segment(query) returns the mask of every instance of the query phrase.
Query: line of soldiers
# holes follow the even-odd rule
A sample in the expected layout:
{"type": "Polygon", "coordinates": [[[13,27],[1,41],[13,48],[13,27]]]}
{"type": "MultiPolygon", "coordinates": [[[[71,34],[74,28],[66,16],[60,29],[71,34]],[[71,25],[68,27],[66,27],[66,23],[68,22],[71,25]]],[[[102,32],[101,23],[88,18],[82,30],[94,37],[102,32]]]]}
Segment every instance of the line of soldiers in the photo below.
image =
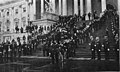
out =
{"type": "Polygon", "coordinates": [[[75,56],[75,54],[76,44],[74,39],[70,39],[72,40],[62,40],[64,41],[50,40],[48,41],[44,44],[43,53],[44,56],[49,56],[53,59],[52,60],[53,65],[54,63],[58,63],[60,58],[62,62],[63,60],[64,62],[64,58],[69,59],[69,57],[75,56]]]}
{"type": "Polygon", "coordinates": [[[7,62],[11,61],[11,62],[19,60],[22,55],[24,56],[27,55],[32,55],[33,51],[35,51],[36,45],[35,41],[34,43],[28,43],[27,45],[25,41],[22,45],[20,41],[18,42],[17,42],[13,39],[11,43],[8,41],[7,41],[4,43],[0,44],[0,62],[2,63],[3,62],[7,62]]]}
{"type": "MultiPolygon", "coordinates": [[[[90,48],[91,50],[92,55],[91,59],[95,59],[96,58],[96,54],[97,52],[97,56],[98,58],[96,59],[101,60],[101,56],[102,48],[104,49],[105,59],[105,60],[109,60],[110,58],[110,48],[111,50],[110,45],[108,38],[108,36],[104,36],[104,38],[103,45],[100,41],[100,38],[98,37],[97,36],[95,41],[92,35],[90,38],[91,38],[90,48]]],[[[114,49],[115,55],[116,56],[115,59],[118,60],[119,60],[119,40],[116,36],[116,41],[114,49]]]]}

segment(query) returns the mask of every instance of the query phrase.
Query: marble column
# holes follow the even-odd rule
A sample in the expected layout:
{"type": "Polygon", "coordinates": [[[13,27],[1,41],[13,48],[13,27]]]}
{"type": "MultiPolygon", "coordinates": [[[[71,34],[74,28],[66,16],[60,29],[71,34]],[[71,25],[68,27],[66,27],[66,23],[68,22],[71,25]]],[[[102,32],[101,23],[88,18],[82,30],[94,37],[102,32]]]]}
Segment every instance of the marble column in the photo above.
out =
{"type": "Polygon", "coordinates": [[[102,12],[106,10],[106,0],[101,0],[102,12]]]}
{"type": "Polygon", "coordinates": [[[77,14],[78,16],[78,0],[74,0],[74,14],[77,14]]]}
{"type": "Polygon", "coordinates": [[[62,13],[63,16],[67,15],[67,0],[62,0],[63,7],[62,5],[63,13],[62,11],[63,15],[62,13]]]}
{"type": "Polygon", "coordinates": [[[91,7],[91,0],[86,0],[86,20],[89,20],[88,15],[89,11],[91,13],[92,12],[91,7]]]}
{"type": "Polygon", "coordinates": [[[57,0],[51,0],[52,6],[53,11],[51,12],[55,13],[55,1],[57,0]]]}
{"type": "Polygon", "coordinates": [[[41,19],[43,17],[44,11],[44,0],[41,0],[41,19]]]}
{"type": "Polygon", "coordinates": [[[59,0],[59,15],[61,15],[62,5],[61,7],[62,2],[63,1],[59,0]]]}
{"type": "Polygon", "coordinates": [[[33,6],[31,6],[31,10],[32,14],[33,14],[33,18],[31,19],[35,20],[36,18],[36,0],[33,0],[33,6]],[[34,10],[33,12],[32,10],[33,8],[34,10]]]}
{"type": "Polygon", "coordinates": [[[80,15],[82,16],[84,12],[83,11],[83,0],[80,0],[80,15]]]}
{"type": "MultiPolygon", "coordinates": [[[[119,21],[119,35],[120,33],[120,0],[118,0],[118,9],[119,21]]],[[[119,38],[120,40],[120,35],[119,38]]],[[[120,61],[120,59],[118,60],[120,61]]],[[[120,64],[120,62],[118,63],[120,64]]]]}
{"type": "MultiPolygon", "coordinates": [[[[120,0],[118,0],[118,13],[120,17],[120,0]]],[[[120,18],[119,17],[119,19],[120,19],[120,18]]]]}

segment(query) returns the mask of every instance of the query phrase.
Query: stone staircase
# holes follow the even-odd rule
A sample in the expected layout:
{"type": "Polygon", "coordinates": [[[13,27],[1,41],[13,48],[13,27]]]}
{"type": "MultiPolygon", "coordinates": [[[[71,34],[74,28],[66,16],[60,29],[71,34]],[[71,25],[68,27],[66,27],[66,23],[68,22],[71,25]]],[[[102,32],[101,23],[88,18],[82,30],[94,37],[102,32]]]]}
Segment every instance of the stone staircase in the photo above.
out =
{"type": "MultiPolygon", "coordinates": [[[[111,21],[114,21],[114,17],[111,15],[113,17],[110,17],[106,18],[103,26],[97,31],[96,31],[93,33],[94,37],[99,36],[101,40],[101,42],[103,42],[103,38],[105,34],[106,36],[106,29],[108,26],[108,34],[109,38],[110,42],[109,40],[110,44],[110,58],[114,59],[115,57],[114,47],[115,43],[114,37],[112,33],[112,28],[111,21]]],[[[81,44],[79,47],[84,48],[86,49],[83,51],[78,52],[77,57],[91,57],[91,51],[89,49],[89,44],[88,46],[89,41],[85,42],[82,46],[81,44]]],[[[104,51],[102,51],[101,56],[102,54],[102,58],[104,58],[104,51]]],[[[86,23],[89,23],[91,21],[86,21],[86,23]]],[[[79,24],[83,23],[81,22],[77,23],[79,24]]],[[[101,23],[103,23],[102,21],[101,23]]],[[[77,51],[79,51],[78,49],[77,51]]]]}

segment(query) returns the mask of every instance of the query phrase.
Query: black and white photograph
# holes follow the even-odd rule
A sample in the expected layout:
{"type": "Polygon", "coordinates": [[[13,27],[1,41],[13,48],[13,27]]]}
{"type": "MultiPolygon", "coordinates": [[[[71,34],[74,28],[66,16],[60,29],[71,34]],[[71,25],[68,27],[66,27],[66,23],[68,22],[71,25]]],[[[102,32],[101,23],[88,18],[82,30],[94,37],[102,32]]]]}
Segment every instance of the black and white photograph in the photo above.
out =
{"type": "Polygon", "coordinates": [[[119,61],[120,61],[119,54],[120,56],[119,50],[120,46],[119,48],[120,42],[119,44],[120,36],[119,37],[120,30],[119,26],[120,8],[120,0],[0,0],[0,72],[120,72],[119,61]]]}

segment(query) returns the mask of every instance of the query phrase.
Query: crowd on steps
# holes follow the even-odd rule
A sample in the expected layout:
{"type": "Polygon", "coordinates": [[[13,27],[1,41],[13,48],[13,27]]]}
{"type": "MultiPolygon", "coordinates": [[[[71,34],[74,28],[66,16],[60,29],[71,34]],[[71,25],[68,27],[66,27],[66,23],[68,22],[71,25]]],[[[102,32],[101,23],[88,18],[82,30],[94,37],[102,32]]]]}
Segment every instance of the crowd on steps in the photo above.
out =
{"type": "Polygon", "coordinates": [[[38,46],[41,42],[43,45],[43,55],[46,56],[50,56],[52,59],[52,63],[58,63],[58,61],[59,57],[63,62],[64,58],[69,59],[69,57],[72,57],[76,55],[76,50],[78,47],[78,45],[83,44],[90,41],[89,45],[92,55],[92,59],[94,59],[96,58],[96,56],[99,61],[101,59],[101,55],[102,47],[105,54],[105,59],[108,60],[109,60],[110,45],[111,37],[115,42],[114,51],[116,56],[116,60],[118,60],[119,56],[119,21],[119,17],[115,11],[111,9],[107,9],[101,17],[98,17],[88,21],[90,22],[87,24],[84,18],[84,16],[75,15],[65,16],[59,16],[59,21],[58,21],[49,28],[46,28],[50,31],[48,32],[50,33],[42,35],[43,29],[42,27],[34,26],[36,25],[31,25],[26,28],[27,32],[31,33],[31,36],[28,37],[28,42],[26,43],[24,38],[23,37],[24,41],[22,45],[21,42],[19,38],[17,39],[17,43],[13,38],[12,42],[8,41],[4,42],[1,44],[0,45],[0,58],[2,63],[2,61],[6,61],[8,62],[10,56],[11,61],[14,61],[17,57],[20,58],[22,54],[23,55],[30,55],[38,49],[38,46]],[[104,26],[105,28],[105,30],[103,30],[103,41],[101,41],[101,39],[99,36],[95,35],[95,32],[99,32],[104,26]],[[78,25],[80,21],[85,21],[82,23],[80,23],[79,27],[78,25]],[[95,53],[97,53],[97,56],[96,55],[95,53]],[[38,37],[35,37],[36,36],[38,37]]]}

